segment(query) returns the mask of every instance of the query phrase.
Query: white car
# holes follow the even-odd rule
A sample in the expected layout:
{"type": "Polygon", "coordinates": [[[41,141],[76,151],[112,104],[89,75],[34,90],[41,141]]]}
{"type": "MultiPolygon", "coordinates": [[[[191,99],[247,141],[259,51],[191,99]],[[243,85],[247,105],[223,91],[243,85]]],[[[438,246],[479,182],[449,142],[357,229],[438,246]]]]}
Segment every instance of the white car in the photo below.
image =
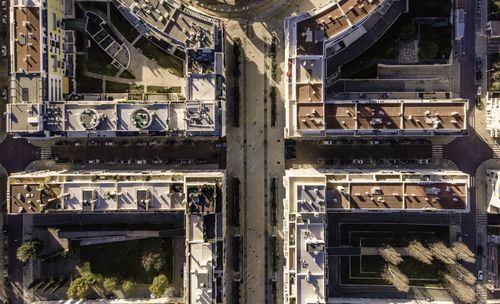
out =
{"type": "Polygon", "coordinates": [[[376,145],[380,144],[380,141],[378,140],[370,140],[370,144],[372,145],[376,145]]]}
{"type": "Polygon", "coordinates": [[[136,160],[136,164],[141,165],[146,164],[146,160],[136,160]]]}
{"type": "Polygon", "coordinates": [[[113,142],[111,141],[106,141],[105,144],[105,146],[113,146],[113,142]]]}
{"type": "Polygon", "coordinates": [[[1,55],[3,56],[7,56],[7,50],[6,46],[2,46],[1,49],[1,55]]]}
{"type": "Polygon", "coordinates": [[[478,271],[478,275],[477,277],[479,281],[482,281],[484,277],[483,272],[484,271],[480,270],[478,271]]]}
{"type": "Polygon", "coordinates": [[[7,1],[3,0],[5,1],[2,1],[2,8],[3,10],[7,10],[7,1]]]}
{"type": "Polygon", "coordinates": [[[353,159],[352,163],[356,165],[361,165],[365,162],[363,160],[359,159],[353,159]]]}
{"type": "Polygon", "coordinates": [[[429,159],[419,159],[418,162],[419,165],[426,165],[430,163],[429,159]]]}
{"type": "Polygon", "coordinates": [[[7,15],[2,15],[2,23],[7,24],[7,15]]]}
{"type": "Polygon", "coordinates": [[[321,144],[324,145],[332,145],[333,143],[333,141],[331,140],[325,140],[321,141],[321,144]]]}

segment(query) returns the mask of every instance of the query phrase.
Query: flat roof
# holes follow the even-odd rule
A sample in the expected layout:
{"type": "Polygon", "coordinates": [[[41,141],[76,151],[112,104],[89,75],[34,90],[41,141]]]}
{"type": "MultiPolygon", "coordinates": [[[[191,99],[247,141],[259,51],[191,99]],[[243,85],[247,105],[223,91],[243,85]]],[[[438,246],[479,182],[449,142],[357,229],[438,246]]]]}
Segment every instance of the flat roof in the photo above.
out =
{"type": "Polygon", "coordinates": [[[380,0],[342,0],[331,5],[317,14],[310,17],[297,23],[297,50],[298,54],[303,55],[307,54],[312,55],[318,55],[323,53],[323,41],[330,38],[343,31],[355,25],[365,17],[375,10],[380,3],[380,0]]]}
{"type": "Polygon", "coordinates": [[[15,63],[15,72],[25,72],[29,73],[34,72],[41,72],[41,55],[40,51],[41,47],[40,12],[40,7],[14,7],[15,39],[14,45],[15,63]]]}
{"type": "Polygon", "coordinates": [[[323,94],[322,90],[323,86],[322,83],[301,83],[296,85],[297,97],[297,101],[300,102],[322,102],[323,100],[323,94]]]}
{"type": "Polygon", "coordinates": [[[43,111],[43,104],[22,103],[24,104],[8,104],[7,109],[9,114],[8,119],[9,132],[39,132],[43,130],[43,124],[41,115],[43,111]]]}
{"type": "Polygon", "coordinates": [[[189,253],[190,251],[189,260],[189,282],[190,286],[189,291],[189,303],[195,303],[206,304],[213,303],[212,284],[213,286],[213,244],[207,243],[194,243],[189,245],[189,253]]]}
{"type": "Polygon", "coordinates": [[[296,62],[296,71],[297,75],[296,79],[297,83],[304,83],[315,82],[322,83],[323,81],[322,77],[323,63],[322,58],[297,58],[295,62],[296,62]]]}
{"type": "Polygon", "coordinates": [[[324,109],[323,104],[319,103],[308,103],[306,104],[297,104],[297,114],[298,128],[303,130],[307,129],[312,130],[321,130],[325,128],[324,115],[324,109]]]}
{"type": "MultiPolygon", "coordinates": [[[[141,172],[74,171],[62,172],[40,172],[14,174],[9,177],[9,186],[10,194],[8,213],[37,213],[47,211],[114,211],[125,210],[148,211],[182,211],[186,209],[185,202],[186,197],[185,186],[213,183],[222,178],[221,172],[215,171],[197,172],[194,177],[189,173],[172,171],[158,172],[153,171],[141,172]]],[[[215,210],[205,209],[210,213],[215,210]]]]}
{"type": "Polygon", "coordinates": [[[209,100],[215,100],[216,96],[216,92],[217,80],[215,74],[191,74],[188,78],[188,90],[189,94],[188,98],[192,100],[198,100],[202,101],[209,100]]]}
{"type": "Polygon", "coordinates": [[[290,213],[319,213],[324,212],[323,205],[328,209],[348,209],[352,210],[375,209],[416,209],[459,210],[464,211],[468,210],[468,198],[469,176],[459,171],[441,171],[425,170],[399,171],[353,170],[311,169],[298,169],[294,170],[287,170],[286,175],[290,179],[288,192],[288,196],[291,201],[290,213]]]}
{"type": "Polygon", "coordinates": [[[358,104],[357,107],[358,129],[401,129],[401,104],[358,104]]]}
{"type": "Polygon", "coordinates": [[[449,103],[406,103],[403,105],[404,121],[403,125],[405,129],[410,129],[433,128],[434,121],[438,122],[437,128],[442,129],[465,129],[466,127],[464,103],[455,103],[451,102],[449,103]]]}
{"type": "Polygon", "coordinates": [[[430,129],[439,129],[462,130],[466,129],[466,123],[465,119],[466,111],[466,102],[438,101],[440,102],[430,101],[415,102],[407,101],[390,101],[388,102],[343,102],[325,103],[324,106],[326,129],[344,129],[357,130],[380,129],[403,129],[407,130],[430,129]]]}

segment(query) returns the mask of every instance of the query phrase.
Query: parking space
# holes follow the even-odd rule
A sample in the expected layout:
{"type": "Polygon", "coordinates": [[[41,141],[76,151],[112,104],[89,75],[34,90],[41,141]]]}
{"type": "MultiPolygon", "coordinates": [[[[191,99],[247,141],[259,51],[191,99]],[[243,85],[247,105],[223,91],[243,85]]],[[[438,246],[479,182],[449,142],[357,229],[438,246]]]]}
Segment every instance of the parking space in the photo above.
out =
{"type": "Polygon", "coordinates": [[[100,139],[93,139],[89,140],[67,140],[56,142],[52,149],[52,156],[59,163],[70,162],[78,165],[82,164],[97,165],[173,165],[190,166],[206,164],[217,164],[218,168],[225,169],[225,142],[207,141],[196,141],[196,143],[190,140],[181,141],[160,139],[138,140],[133,140],[121,139],[112,141],[100,139]]]}
{"type": "Polygon", "coordinates": [[[324,166],[333,165],[380,165],[384,166],[427,165],[432,156],[432,145],[429,141],[404,139],[398,141],[394,140],[366,139],[353,140],[347,139],[339,139],[337,140],[312,141],[294,142],[296,143],[287,142],[286,147],[287,169],[302,164],[317,165],[319,164],[324,166]]]}

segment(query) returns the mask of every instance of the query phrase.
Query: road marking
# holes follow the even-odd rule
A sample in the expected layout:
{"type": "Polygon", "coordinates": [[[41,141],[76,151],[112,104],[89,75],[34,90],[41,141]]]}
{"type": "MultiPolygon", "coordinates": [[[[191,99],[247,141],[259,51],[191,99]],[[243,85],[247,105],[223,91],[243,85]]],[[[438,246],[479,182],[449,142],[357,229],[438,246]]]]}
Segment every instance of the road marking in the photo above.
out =
{"type": "Polygon", "coordinates": [[[50,145],[49,147],[41,147],[41,159],[43,160],[47,160],[52,158],[52,153],[50,145]]]}
{"type": "Polygon", "coordinates": [[[496,144],[498,143],[493,143],[491,146],[491,147],[493,151],[493,158],[500,158],[500,145],[496,144]]]}
{"type": "Polygon", "coordinates": [[[443,157],[443,148],[442,144],[433,144],[432,147],[432,158],[435,159],[442,159],[443,157]]]}

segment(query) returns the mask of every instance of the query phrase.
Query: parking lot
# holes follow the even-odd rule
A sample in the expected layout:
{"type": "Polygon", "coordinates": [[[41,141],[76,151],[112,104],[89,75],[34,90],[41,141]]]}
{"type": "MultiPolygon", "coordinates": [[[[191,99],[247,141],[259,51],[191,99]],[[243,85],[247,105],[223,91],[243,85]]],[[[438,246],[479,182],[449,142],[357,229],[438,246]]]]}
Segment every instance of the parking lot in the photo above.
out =
{"type": "Polygon", "coordinates": [[[418,140],[402,139],[398,141],[394,140],[380,140],[360,139],[356,140],[344,139],[337,140],[313,141],[294,142],[295,144],[288,142],[286,145],[286,167],[290,168],[300,164],[318,165],[375,165],[382,166],[427,165],[432,156],[432,145],[429,141],[423,140],[418,140]]]}
{"type": "Polygon", "coordinates": [[[190,140],[178,141],[161,139],[139,140],[127,140],[123,139],[110,141],[111,140],[93,139],[84,141],[80,140],[72,141],[66,140],[58,142],[52,147],[52,157],[59,163],[69,162],[79,165],[162,165],[177,165],[186,166],[206,164],[217,164],[220,169],[225,168],[225,142],[205,141],[198,141],[195,143],[190,140]]]}

